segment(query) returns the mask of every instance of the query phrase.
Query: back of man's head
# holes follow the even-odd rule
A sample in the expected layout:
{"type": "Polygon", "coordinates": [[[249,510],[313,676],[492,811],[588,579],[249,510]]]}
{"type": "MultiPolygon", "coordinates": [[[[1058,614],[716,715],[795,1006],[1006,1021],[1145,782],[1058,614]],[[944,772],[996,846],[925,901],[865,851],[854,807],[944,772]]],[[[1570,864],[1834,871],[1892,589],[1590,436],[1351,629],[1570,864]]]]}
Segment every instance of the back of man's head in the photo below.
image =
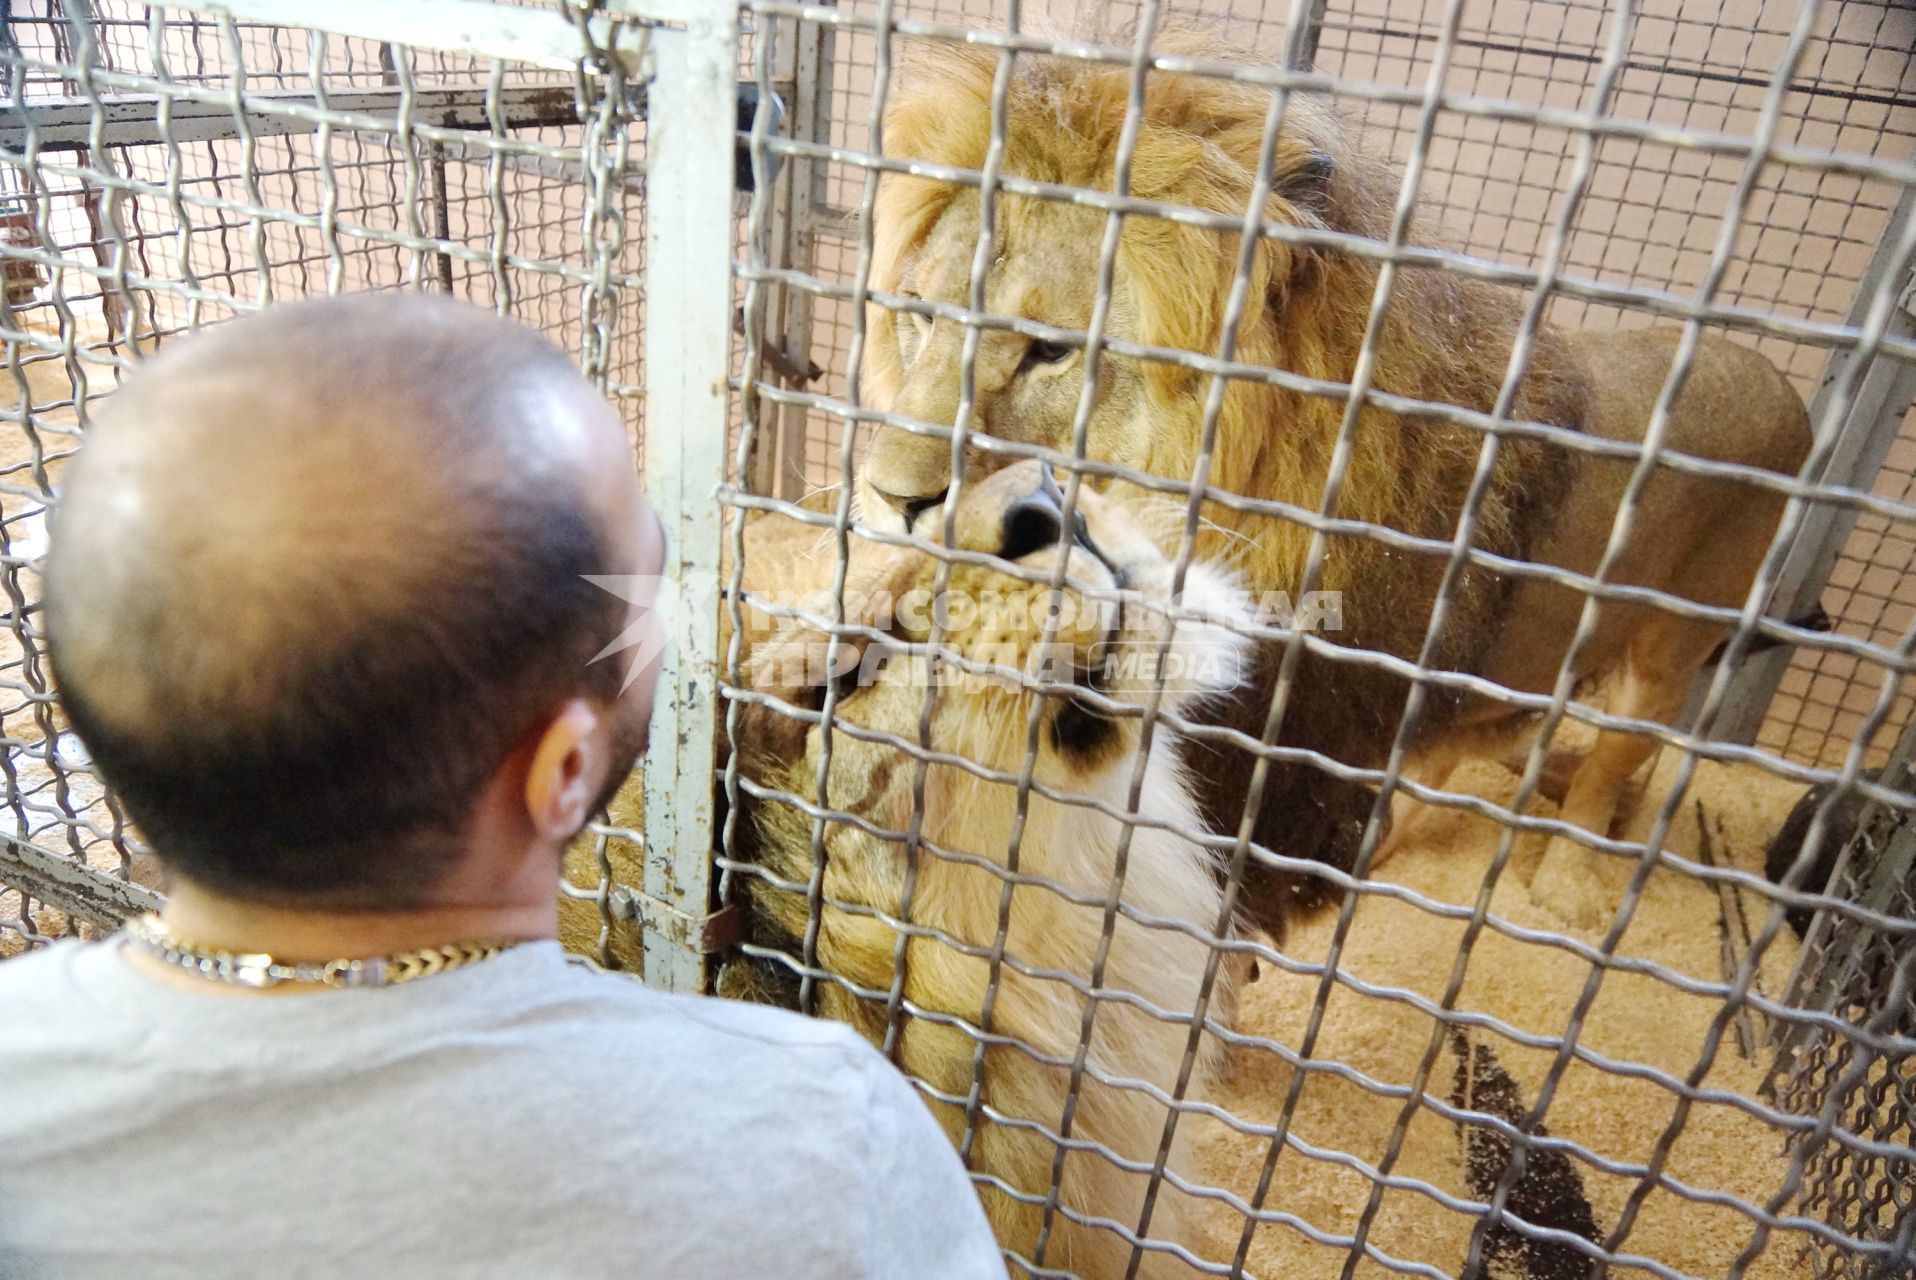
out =
{"type": "Polygon", "coordinates": [[[573,697],[615,698],[620,664],[590,661],[622,627],[625,605],[580,575],[632,571],[608,543],[603,484],[594,483],[620,426],[563,354],[530,331],[478,309],[412,294],[291,303],[174,344],[133,375],[89,434],[54,516],[46,589],[52,659],[68,715],[100,769],[173,874],[237,899],[340,909],[418,904],[456,858],[477,798],[501,764],[556,706],[573,697]]]}

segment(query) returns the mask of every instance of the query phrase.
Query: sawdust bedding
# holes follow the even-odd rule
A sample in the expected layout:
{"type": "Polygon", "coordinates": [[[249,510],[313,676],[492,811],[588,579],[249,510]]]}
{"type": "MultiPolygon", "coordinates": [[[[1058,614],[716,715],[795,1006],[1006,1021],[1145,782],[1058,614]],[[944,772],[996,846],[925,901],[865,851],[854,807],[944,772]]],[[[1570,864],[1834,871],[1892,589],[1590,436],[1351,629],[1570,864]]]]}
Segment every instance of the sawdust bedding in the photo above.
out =
{"type": "MultiPolygon", "coordinates": [[[[1717,983],[1766,920],[1771,903],[1659,867],[1649,878],[1616,954],[1717,983]]],[[[1602,1057],[1684,1079],[1696,1071],[1722,1000],[1683,992],[1657,976],[1607,970],[1578,1042],[1602,1057]]],[[[1486,928],[1477,939],[1454,1006],[1536,1037],[1561,1038],[1593,969],[1589,962],[1556,944],[1516,940],[1486,928]]],[[[1611,1161],[1642,1166],[1675,1118],[1680,1099],[1664,1084],[1573,1060],[1555,1089],[1539,1130],[1611,1161]]],[[[1765,849],[1805,790],[1757,770],[1702,764],[1664,846],[1681,855],[1762,874],[1765,849]]],[[[1692,1105],[1663,1172],[1697,1192],[1763,1206],[1776,1196],[1788,1167],[1780,1129],[1726,1102],[1692,1105]]],[[[1466,925],[1399,901],[1364,894],[1342,947],[1339,970],[1371,986],[1442,999],[1466,925]]],[[[1443,1029],[1424,1086],[1424,1097],[1518,1123],[1533,1109],[1555,1055],[1481,1025],[1443,1029]]],[[[1383,1086],[1408,1087],[1433,1039],[1434,1018],[1409,1004],[1339,987],[1333,989],[1311,1057],[1344,1064],[1383,1086]]],[[[1465,907],[1475,903],[1505,829],[1490,820],[1448,809],[1421,814],[1413,837],[1387,853],[1371,878],[1465,907]]],[[[1567,1151],[1534,1150],[1507,1206],[1531,1223],[1601,1243],[1613,1233],[1640,1177],[1609,1172],[1567,1151]]],[[[1756,1223],[1733,1208],[1697,1202],[1661,1185],[1644,1199],[1620,1248],[1691,1276],[1722,1276],[1751,1240],[1756,1223]]],[[[1485,1124],[1467,1124],[1417,1105],[1390,1173],[1425,1183],[1457,1201],[1483,1203],[1509,1165],[1510,1142],[1485,1124]]],[[[1290,1128],[1300,1144],[1350,1154],[1375,1169],[1383,1161],[1404,1103],[1323,1071],[1307,1072],[1290,1128]]],[[[1383,1191],[1366,1239],[1387,1256],[1461,1274],[1477,1218],[1422,1191],[1395,1187],[1383,1191]]],[[[1377,1183],[1352,1167],[1284,1150],[1262,1204],[1337,1237],[1354,1233],[1377,1183]]],[[[1241,992],[1235,1029],[1295,1049],[1302,1045],[1319,979],[1266,964],[1241,992]]],[[[1270,1127],[1279,1119],[1294,1071],[1269,1050],[1237,1047],[1217,1102],[1243,1121],[1270,1127]]],[[[1533,1240],[1509,1227],[1491,1230],[1480,1245],[1488,1276],[1540,1280],[1588,1276],[1589,1259],[1564,1241],[1533,1240]]],[[[1250,1241],[1247,1272],[1264,1278],[1341,1276],[1349,1247],[1314,1243],[1293,1225],[1263,1223],[1250,1241]]],[[[1528,881],[1542,854],[1543,836],[1522,836],[1490,897],[1490,912],[1518,927],[1569,935],[1596,946],[1600,934],[1578,934],[1529,898],[1528,881]]],[[[1271,1144],[1203,1119],[1202,1173],[1212,1185],[1249,1200],[1271,1144]]],[[[1755,1024],[1744,1019],[1727,1026],[1701,1086],[1753,1100],[1766,1071],[1755,1024]]],[[[1671,785],[1678,760],[1664,752],[1616,833],[1642,840],[1671,785]]],[[[1321,964],[1332,945],[1335,906],[1296,922],[1280,953],[1304,964],[1321,964]]],[[[1477,760],[1453,774],[1449,788],[1508,804],[1518,780],[1504,765],[1477,760]]],[[[1773,1232],[1748,1277],[1799,1275],[1800,1237],[1773,1232]]],[[[1783,929],[1759,962],[1756,987],[1778,994],[1796,954],[1796,935],[1783,929]]],[[[1245,1226],[1242,1214],[1218,1207],[1215,1253],[1229,1259],[1245,1226]]],[[[1606,916],[1613,913],[1634,864],[1608,858],[1606,916]]],[[[1367,1257],[1356,1276],[1394,1274],[1367,1257]]],[[[1553,807],[1539,799],[1529,811],[1550,817],[1553,807]]],[[[1611,1274],[1651,1274],[1628,1266],[1611,1274]]]]}

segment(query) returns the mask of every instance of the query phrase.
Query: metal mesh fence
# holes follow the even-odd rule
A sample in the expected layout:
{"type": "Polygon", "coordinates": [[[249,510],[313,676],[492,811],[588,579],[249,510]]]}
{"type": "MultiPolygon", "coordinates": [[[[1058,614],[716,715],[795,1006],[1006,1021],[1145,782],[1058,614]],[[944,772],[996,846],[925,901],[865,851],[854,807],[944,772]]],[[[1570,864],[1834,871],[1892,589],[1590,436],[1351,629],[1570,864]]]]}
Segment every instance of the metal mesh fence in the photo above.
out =
{"type": "MultiPolygon", "coordinates": [[[[51,696],[36,619],[45,512],[90,411],[111,396],[129,362],[182,334],[281,300],[328,292],[412,288],[449,292],[515,316],[583,355],[587,346],[582,304],[594,271],[581,106],[594,91],[577,73],[133,4],[65,5],[14,4],[2,50],[8,102],[0,191],[9,233],[5,343],[10,385],[0,457],[4,571],[11,608],[5,653],[8,834],[137,886],[154,882],[144,848],[99,784],[51,696]]],[[[605,383],[637,433],[641,405],[639,275],[643,266],[642,129],[609,187],[629,226],[604,283],[618,318],[605,359],[605,383]]],[[[1,948],[73,929],[69,916],[18,890],[0,893],[1,948]]],[[[115,890],[95,913],[109,918],[115,890]]]]}
{"type": "MultiPolygon", "coordinates": [[[[1863,1151],[1832,1141],[1820,1128],[1798,1135],[1804,1174],[1801,1201],[1805,1211],[1862,1238],[1891,1243],[1907,1256],[1916,1222],[1911,1206],[1908,1150],[1912,1104],[1909,1056],[1897,1042],[1910,1036],[1910,942],[1908,936],[1869,928],[1845,928],[1836,917],[1811,918],[1789,991],[1793,1001],[1837,1014],[1845,1024],[1795,1027],[1781,1039],[1770,1091],[1790,1112],[1818,1116],[1875,1144],[1863,1151]]],[[[1911,874],[1916,837],[1905,810],[1854,801],[1836,811],[1820,880],[1831,895],[1900,920],[1916,916],[1911,874]]],[[[1888,1272],[1824,1242],[1813,1255],[1818,1275],[1861,1276],[1888,1272]]],[[[1907,791],[1912,734],[1906,729],[1881,778],[1907,791]]],[[[1795,816],[1799,822],[1812,814],[1811,796],[1795,816]]]]}
{"type": "MultiPolygon", "coordinates": [[[[693,739],[670,733],[573,890],[597,905],[603,962],[619,917],[644,925],[646,980],[684,986],[716,957],[718,990],[851,1021],[910,1073],[971,1167],[1015,1275],[1463,1276],[1900,1274],[1909,1267],[1907,777],[1893,743],[1908,721],[1912,325],[1905,293],[1916,242],[1916,14],[1887,4],[1485,2],[1111,5],[1043,16],[1017,4],[742,4],[741,79],[758,87],[753,192],[737,206],[731,460],[722,492],[677,492],[725,528],[717,627],[683,669],[718,659],[718,708],[678,698],[682,725],[723,728],[716,779],[693,739]],[[1741,454],[1737,412],[1774,392],[1734,350],[1758,351],[1808,404],[1804,455],[1777,462],[1741,454]],[[1525,378],[1572,332],[1670,331],[1652,369],[1567,356],[1568,418],[1525,378]],[[1303,496],[1231,469],[1248,401],[1285,406],[1260,428],[1306,477],[1303,496]],[[639,836],[721,873],[710,915],[661,905],[671,868],[618,860],[639,836]],[[1742,571],[1637,573],[1642,546],[1705,545],[1720,525],[1742,571]],[[1501,531],[1572,514],[1599,489],[1595,541],[1567,558],[1501,531]],[[1577,811],[1578,765],[1622,758],[1616,819],[1577,811]],[[1521,638],[1501,667],[1454,646],[1475,609],[1521,638]],[[1686,380],[1729,408],[1721,450],[1691,448],[1686,380]],[[1440,444],[1442,501],[1421,521],[1375,496],[1411,486],[1440,444]],[[873,458],[905,440],[930,478],[885,500],[873,458]],[[1401,345],[1480,322],[1417,379],[1401,345]],[[1140,263],[1170,262],[1169,315],[1146,315],[1140,263]],[[1704,633],[1725,647],[1670,675],[1653,659],[1704,633]],[[1286,303],[1323,350],[1284,344],[1265,313],[1286,303]],[[1342,592],[1341,633],[1302,619],[1319,587],[1342,592]],[[1132,405],[1147,442],[1112,446],[1110,405],[1132,405]],[[1046,161],[1066,134],[1103,149],[1088,168],[1046,161]],[[903,240],[913,177],[941,211],[903,240]],[[1167,111],[1208,144],[1168,159],[1167,111]],[[928,115],[922,84],[939,57],[958,69],[928,115]],[[1653,673],[1691,696],[1684,707],[1639,697],[1653,673]],[[1269,547],[1287,548],[1282,579],[1250,583],[1269,547]],[[1295,308],[1327,279],[1346,290],[1315,314],[1295,308]],[[1317,733],[1364,697],[1362,731],[1317,733]],[[1372,175],[1358,217],[1344,183],[1372,175]]],[[[518,315],[599,366],[637,433],[644,403],[642,279],[673,326],[707,323],[711,305],[642,249],[644,125],[593,135],[608,89],[584,73],[135,6],[16,8],[7,46],[8,355],[18,393],[0,487],[0,554],[11,605],[3,731],[14,853],[0,949],[64,932],[77,893],[100,924],[138,903],[144,852],[59,720],[34,625],[44,512],[94,404],[151,345],[279,299],[350,288],[440,288],[518,315]]],[[[689,35],[733,39],[730,6],[713,6],[689,35]]],[[[647,441],[692,448],[663,420],[647,441]]]]}
{"type": "MultiPolygon", "coordinates": [[[[723,870],[758,929],[720,984],[861,1024],[918,1078],[975,1170],[1017,1273],[1495,1274],[1787,1274],[1836,1264],[1893,1274],[1908,1264],[1891,1145],[1904,1113],[1879,1081],[1908,1047],[1899,1030],[1788,985],[1797,943],[1784,911],[1849,896],[1806,879],[1809,850],[1776,851],[1786,800],[1867,793],[1906,807],[1897,783],[1858,781],[1906,718],[1899,425],[1908,422],[1907,329],[1895,302],[1907,273],[1912,109],[1906,16],[1879,5],[1661,7],[1560,5],[1298,6],[1288,15],[1214,12],[1227,43],[1195,56],[1150,34],[1179,15],[1149,4],[1059,25],[1012,6],[863,5],[824,10],[766,1],[757,17],[830,32],[835,75],[829,135],[763,144],[813,172],[826,196],[810,269],[755,256],[745,275],[763,306],[810,298],[815,375],[758,374],[754,449],[777,450],[777,506],[743,491],[734,588],[767,615],[794,613],[778,519],[805,560],[849,565],[730,676],[734,741],[780,741],[778,760],[732,757],[723,870]],[[936,660],[975,676],[974,628],[880,621],[847,591],[926,555],[911,580],[936,597],[978,589],[977,552],[1014,554],[964,531],[1030,456],[1060,465],[1061,529],[1090,507],[1088,549],[1107,541],[1094,495],[1129,481],[1189,517],[1161,524],[1178,584],[1256,509],[1217,480],[1223,374],[1352,401],[1393,386],[1381,310],[1416,306],[1409,281],[1429,271],[1485,280],[1530,334],[1691,324],[1675,363],[1692,362],[1705,330],[1762,352],[1809,402],[1820,441],[1783,528],[1722,662],[1707,665],[1691,704],[1644,717],[1677,729],[1617,828],[1595,920],[1536,915],[1522,888],[1565,793],[1546,782],[1557,747],[1588,753],[1602,694],[1559,680],[1505,774],[1476,774],[1459,825],[1386,836],[1382,800],[1360,817],[1354,862],[1302,868],[1235,818],[1207,835],[1157,787],[1162,740],[1178,735],[1204,770],[1221,756],[1164,681],[1103,709],[1142,721],[1101,769],[1071,761],[1047,706],[1086,700],[1082,672],[992,703],[936,660]],[[1408,178],[1381,197],[1390,213],[1325,251],[1397,267],[1363,274],[1364,350],[1307,367],[1232,352],[1256,256],[1246,249],[1194,356],[1141,337],[1133,224],[1205,225],[1221,247],[1188,249],[1189,292],[1208,289],[1204,252],[1231,259],[1242,227],[1303,252],[1313,227],[1206,203],[1202,185],[1126,191],[1127,169],[1153,145],[1147,83],[1205,77],[1268,87],[1238,127],[1263,130],[1233,192],[1280,190],[1281,123],[1329,97],[1408,178]],[[1141,445],[1114,458],[1096,406],[1125,387],[1123,370],[1170,363],[1212,394],[1182,471],[1140,479],[1141,445]],[[1864,1104],[1805,1086],[1781,1103],[1761,1090],[1773,1037],[1809,1025],[1879,1065],[1864,1104]],[[905,434],[950,450],[949,488],[887,514],[873,458],[905,434]],[[1231,905],[1181,916],[1162,877],[1169,829],[1226,866],[1231,905]],[[1227,926],[1263,867],[1317,882],[1277,938],[1227,926]],[[1079,349],[1063,380],[1089,389],[1048,436],[1006,382],[1079,349]],[[916,206],[880,193],[907,175],[958,188],[903,247],[888,238],[916,206]],[[1075,178],[1021,107],[1061,135],[1100,127],[1109,154],[1075,178]],[[890,99],[961,41],[943,98],[890,99]],[[1045,204],[1070,207],[1071,254],[1038,248],[1045,204]],[[1062,307],[1018,273],[1022,255],[1073,279],[1062,307]],[[1832,442],[1874,435],[1864,466],[1840,462],[1832,442]],[[1099,70],[1108,96],[1096,126],[1081,107],[1099,70]],[[1106,842],[1075,867],[1059,841],[1106,842]],[[1178,934],[1210,951],[1179,959],[1178,934]]],[[[1334,446],[1321,491],[1267,516],[1324,534],[1303,560],[1305,591],[1324,568],[1337,501],[1363,485],[1355,403],[1334,446]]],[[[1387,752],[1310,761],[1417,797],[1417,730],[1394,717],[1387,752]]],[[[1252,795],[1297,758],[1280,677],[1252,795]]],[[[1898,904],[1823,917],[1892,951],[1909,926],[1898,904]]],[[[1699,466],[1665,441],[1638,474],[1699,466]]],[[[1445,524],[1446,551],[1491,527],[1445,524]]],[[[1058,590],[1064,555],[1025,579],[1058,590]]],[[[1258,752],[1255,727],[1220,750],[1258,752]]],[[[1416,674],[1432,676],[1436,621],[1416,674]]],[[[1389,541],[1389,519],[1353,531],[1389,541]]],[[[1898,1001],[1877,970],[1872,998],[1898,1001]]]]}

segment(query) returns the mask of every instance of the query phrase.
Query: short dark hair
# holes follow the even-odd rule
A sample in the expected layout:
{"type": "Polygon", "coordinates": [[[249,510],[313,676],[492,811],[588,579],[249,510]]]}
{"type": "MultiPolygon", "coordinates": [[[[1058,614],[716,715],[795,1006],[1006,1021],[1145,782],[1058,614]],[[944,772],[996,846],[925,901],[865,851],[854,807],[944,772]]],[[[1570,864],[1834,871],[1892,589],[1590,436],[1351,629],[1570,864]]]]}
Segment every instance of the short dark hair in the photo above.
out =
{"type": "Polygon", "coordinates": [[[459,853],[467,821],[483,786],[538,719],[574,693],[616,697],[621,673],[617,661],[589,662],[618,631],[624,606],[583,577],[607,564],[594,523],[573,505],[504,500],[481,532],[486,543],[446,568],[443,590],[413,602],[418,615],[353,638],[288,680],[257,719],[179,716],[157,729],[120,730],[90,703],[84,682],[63,678],[60,693],[69,718],[103,776],[171,871],[214,891],[239,899],[343,907],[415,905],[459,853]]]}
{"type": "MultiPolygon", "coordinates": [[[[540,721],[571,696],[617,697],[624,669],[616,658],[592,661],[621,631],[626,603],[584,577],[612,566],[606,534],[574,485],[548,473],[531,479],[476,458],[458,485],[471,516],[394,555],[430,558],[408,566],[403,591],[320,578],[323,598],[281,623],[289,639],[258,672],[223,674],[220,694],[187,706],[197,685],[175,673],[190,669],[203,623],[156,627],[135,617],[108,623],[111,665],[138,664],[142,686],[164,690],[159,714],[133,715],[93,697],[101,658],[67,665],[61,590],[80,596],[84,564],[61,564],[57,530],[48,572],[49,643],[66,712],[102,775],[171,872],[230,898],[342,910],[416,906],[460,855],[475,804],[491,776],[540,721]]],[[[498,389],[515,375],[495,369],[472,380],[498,389]]]]}

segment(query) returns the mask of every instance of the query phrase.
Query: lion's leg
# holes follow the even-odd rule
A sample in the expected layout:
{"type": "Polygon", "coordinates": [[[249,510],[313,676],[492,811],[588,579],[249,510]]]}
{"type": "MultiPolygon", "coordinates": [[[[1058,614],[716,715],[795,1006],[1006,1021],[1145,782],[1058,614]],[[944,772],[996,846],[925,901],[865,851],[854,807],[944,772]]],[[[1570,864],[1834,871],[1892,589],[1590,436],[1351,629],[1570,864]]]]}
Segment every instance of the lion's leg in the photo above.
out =
{"type": "MultiPolygon", "coordinates": [[[[1466,760],[1491,760],[1520,775],[1534,735],[1530,716],[1487,701],[1466,710],[1457,721],[1421,747],[1405,762],[1405,776],[1434,791],[1454,791],[1449,782],[1466,760]]],[[[1390,831],[1378,851],[1373,868],[1399,849],[1437,835],[1435,824],[1445,812],[1457,812],[1418,798],[1401,786],[1392,795],[1390,831]]]]}
{"type": "MultiPolygon", "coordinates": [[[[1721,634],[1718,628],[1672,618],[1661,618],[1642,626],[1625,650],[1623,668],[1607,710],[1613,715],[1668,725],[1680,713],[1696,675],[1721,634]]],[[[1607,836],[1629,781],[1661,745],[1650,734],[1604,729],[1570,781],[1558,817],[1596,836],[1607,836]]],[[[1599,928],[1614,910],[1616,876],[1606,874],[1613,859],[1566,836],[1552,838],[1532,880],[1531,897],[1579,928],[1599,928]]]]}
{"type": "MultiPolygon", "coordinates": [[[[1467,730],[1444,735],[1427,746],[1406,762],[1405,775],[1432,790],[1445,791],[1450,778],[1475,745],[1467,730]]],[[[1372,864],[1373,869],[1402,848],[1415,844],[1423,835],[1427,826],[1443,811],[1400,787],[1392,793],[1389,831],[1380,845],[1372,864]]]]}

